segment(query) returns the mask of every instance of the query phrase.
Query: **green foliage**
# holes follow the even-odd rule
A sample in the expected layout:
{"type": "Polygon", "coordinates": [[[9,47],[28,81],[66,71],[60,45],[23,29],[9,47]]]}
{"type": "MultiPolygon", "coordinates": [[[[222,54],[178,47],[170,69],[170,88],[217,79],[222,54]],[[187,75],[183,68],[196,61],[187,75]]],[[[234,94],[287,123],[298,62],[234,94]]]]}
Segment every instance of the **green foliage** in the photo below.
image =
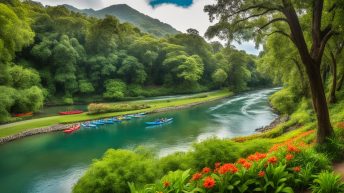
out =
{"type": "Polygon", "coordinates": [[[338,130],[341,132],[337,132],[336,135],[334,135],[328,138],[326,143],[322,144],[318,144],[316,147],[318,151],[323,153],[327,155],[333,162],[342,161],[344,158],[344,138],[343,131],[338,130]]]}
{"type": "Polygon", "coordinates": [[[211,166],[220,161],[223,162],[233,162],[239,158],[240,156],[240,149],[239,149],[237,144],[232,141],[228,140],[222,140],[214,138],[213,139],[209,139],[200,143],[195,143],[193,146],[194,151],[191,152],[191,155],[195,163],[193,164],[195,168],[200,169],[206,166],[211,166]]]}
{"type": "Polygon", "coordinates": [[[25,68],[21,66],[16,65],[12,67],[11,67],[8,72],[9,72],[11,79],[9,82],[12,87],[18,89],[23,89],[32,87],[40,84],[40,78],[39,74],[36,70],[30,69],[25,69],[25,68]]]}
{"type": "Polygon", "coordinates": [[[278,111],[282,113],[288,114],[292,113],[295,109],[297,105],[296,97],[292,91],[290,89],[286,88],[276,92],[270,97],[270,101],[273,107],[278,111]]]}
{"type": "Polygon", "coordinates": [[[1,89],[0,96],[0,121],[1,123],[9,121],[11,107],[15,104],[15,98],[16,90],[13,88],[5,86],[0,86],[0,91],[1,89]]]}
{"type": "Polygon", "coordinates": [[[96,160],[82,178],[78,182],[74,187],[73,190],[74,193],[88,193],[86,192],[94,193],[92,192],[103,193],[112,192],[125,193],[129,191],[128,182],[134,182],[138,184],[145,184],[154,182],[156,178],[160,176],[160,171],[156,167],[156,159],[142,155],[131,151],[125,150],[116,150],[110,149],[105,153],[104,157],[100,160],[96,160]]]}
{"type": "Polygon", "coordinates": [[[166,173],[170,171],[182,170],[186,170],[193,167],[191,161],[192,163],[192,159],[191,154],[183,152],[177,152],[170,155],[163,157],[160,159],[159,160],[159,165],[162,169],[164,173],[166,173]]]}
{"type": "Polygon", "coordinates": [[[344,192],[344,184],[341,179],[341,176],[337,174],[333,173],[335,172],[324,171],[317,175],[315,180],[314,181],[314,185],[311,186],[313,192],[316,193],[325,193],[344,192]]]}
{"type": "Polygon", "coordinates": [[[213,81],[220,86],[227,80],[228,76],[226,72],[222,69],[218,69],[213,73],[212,77],[213,81]]]}
{"type": "Polygon", "coordinates": [[[112,112],[119,112],[135,110],[145,109],[150,107],[149,105],[143,104],[129,104],[131,103],[125,104],[104,104],[98,103],[100,104],[94,103],[92,103],[88,105],[88,113],[91,114],[98,114],[112,112]]]}
{"type": "Polygon", "coordinates": [[[106,92],[103,94],[104,98],[113,99],[120,99],[124,97],[126,90],[126,84],[123,82],[119,80],[115,80],[109,79],[111,80],[107,80],[107,82],[105,84],[106,92]]]}
{"type": "Polygon", "coordinates": [[[95,91],[94,87],[93,87],[92,83],[91,83],[86,80],[80,80],[79,83],[79,88],[81,93],[91,93],[95,91]]]}
{"type": "MultiPolygon", "coordinates": [[[[9,62],[14,58],[16,52],[20,51],[23,47],[29,45],[33,41],[34,33],[31,29],[27,21],[24,17],[25,13],[17,15],[16,10],[6,4],[0,3],[0,24],[1,28],[0,31],[0,63],[9,62]]],[[[21,11],[26,11],[25,9],[21,11]]]]}

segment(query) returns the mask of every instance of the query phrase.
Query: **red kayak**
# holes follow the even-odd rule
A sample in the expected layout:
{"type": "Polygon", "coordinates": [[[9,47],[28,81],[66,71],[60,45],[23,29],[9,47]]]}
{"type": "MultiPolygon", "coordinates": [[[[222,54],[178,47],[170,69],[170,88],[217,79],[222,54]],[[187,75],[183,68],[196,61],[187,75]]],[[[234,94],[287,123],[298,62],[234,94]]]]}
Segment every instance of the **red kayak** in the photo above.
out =
{"type": "Polygon", "coordinates": [[[78,125],[75,125],[71,127],[70,128],[63,131],[65,133],[69,134],[75,131],[80,129],[81,125],[80,127],[80,124],[76,124],[78,125]]]}
{"type": "Polygon", "coordinates": [[[13,115],[16,117],[21,117],[32,116],[33,114],[33,112],[28,112],[26,113],[21,113],[13,115]]]}
{"type": "Polygon", "coordinates": [[[67,115],[80,114],[84,112],[80,110],[79,110],[75,110],[71,111],[59,112],[60,115],[67,115]]]}

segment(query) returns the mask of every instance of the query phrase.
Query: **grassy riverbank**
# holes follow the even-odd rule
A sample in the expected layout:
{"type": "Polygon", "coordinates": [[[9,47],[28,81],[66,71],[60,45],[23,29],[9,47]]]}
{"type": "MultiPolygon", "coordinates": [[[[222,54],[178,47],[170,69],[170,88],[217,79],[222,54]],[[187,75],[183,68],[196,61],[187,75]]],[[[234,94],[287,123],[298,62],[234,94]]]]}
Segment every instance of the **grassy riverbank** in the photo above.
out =
{"type": "Polygon", "coordinates": [[[63,124],[83,121],[102,118],[110,117],[128,114],[142,112],[154,112],[167,110],[175,108],[181,108],[186,106],[199,104],[204,103],[215,100],[221,99],[233,95],[233,93],[226,90],[219,91],[208,93],[202,93],[195,95],[191,97],[179,99],[173,99],[154,101],[131,101],[128,103],[149,104],[150,108],[139,110],[119,112],[99,114],[100,115],[89,115],[86,113],[76,115],[62,116],[55,116],[36,119],[18,122],[0,126],[0,137],[4,137],[13,135],[25,131],[33,129],[38,128],[46,127],[58,124],[63,124]]]}

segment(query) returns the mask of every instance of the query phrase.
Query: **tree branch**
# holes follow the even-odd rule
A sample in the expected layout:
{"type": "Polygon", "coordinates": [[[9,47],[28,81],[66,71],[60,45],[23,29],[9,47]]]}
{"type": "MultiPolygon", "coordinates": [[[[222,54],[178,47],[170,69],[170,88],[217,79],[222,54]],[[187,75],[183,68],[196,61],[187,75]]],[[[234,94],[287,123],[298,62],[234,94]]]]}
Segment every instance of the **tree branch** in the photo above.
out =
{"type": "Polygon", "coordinates": [[[288,34],[285,32],[281,30],[278,30],[274,31],[265,35],[269,36],[272,35],[276,33],[278,33],[285,36],[291,40],[292,41],[293,41],[292,37],[288,34]]]}
{"type": "Polygon", "coordinates": [[[259,28],[259,32],[260,31],[269,25],[276,22],[283,21],[288,23],[287,19],[283,18],[276,18],[274,19],[273,19],[259,28]]]}

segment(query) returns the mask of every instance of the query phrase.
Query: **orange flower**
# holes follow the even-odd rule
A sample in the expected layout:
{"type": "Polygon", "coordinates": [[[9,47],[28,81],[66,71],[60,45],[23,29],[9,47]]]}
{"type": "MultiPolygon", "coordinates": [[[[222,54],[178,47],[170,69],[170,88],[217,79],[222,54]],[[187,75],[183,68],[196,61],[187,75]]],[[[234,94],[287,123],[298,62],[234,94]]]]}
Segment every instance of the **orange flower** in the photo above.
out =
{"type": "Polygon", "coordinates": [[[259,161],[259,160],[264,158],[268,155],[267,154],[256,152],[256,153],[249,156],[248,157],[249,160],[254,161],[259,161]]]}
{"type": "Polygon", "coordinates": [[[286,158],[287,161],[289,161],[293,159],[295,157],[291,154],[287,154],[285,158],[286,158]]]}
{"type": "Polygon", "coordinates": [[[274,164],[277,163],[278,160],[276,156],[272,156],[274,157],[270,157],[268,160],[268,163],[274,164]]]}
{"type": "Polygon", "coordinates": [[[246,163],[248,161],[246,159],[242,158],[240,158],[237,162],[237,163],[242,164],[246,163]]]}
{"type": "Polygon", "coordinates": [[[264,171],[260,171],[258,174],[259,177],[264,177],[265,176],[265,172],[264,171]]]}
{"type": "Polygon", "coordinates": [[[288,152],[296,152],[296,153],[301,151],[296,147],[290,144],[289,144],[287,148],[288,152]]]}
{"type": "Polygon", "coordinates": [[[206,167],[204,167],[202,171],[204,174],[205,172],[205,174],[210,172],[212,170],[210,168],[206,167]]]}
{"type": "Polygon", "coordinates": [[[227,172],[231,172],[233,174],[237,172],[238,170],[238,169],[234,164],[228,163],[226,164],[225,164],[218,169],[218,172],[221,174],[226,174],[227,172]]]}
{"type": "Polygon", "coordinates": [[[164,188],[165,187],[166,188],[170,186],[170,182],[166,181],[163,183],[164,188]]]}
{"type": "Polygon", "coordinates": [[[248,169],[250,168],[252,164],[250,162],[246,162],[243,164],[243,168],[244,166],[247,170],[248,169]]]}
{"type": "Polygon", "coordinates": [[[192,176],[192,180],[196,181],[200,179],[202,176],[202,174],[200,173],[196,173],[192,176]]]}
{"type": "Polygon", "coordinates": [[[214,179],[210,177],[207,177],[204,181],[203,186],[206,188],[210,189],[214,187],[216,183],[214,179]]]}
{"type": "Polygon", "coordinates": [[[294,166],[293,171],[298,172],[299,172],[301,171],[301,167],[299,166],[296,167],[295,168],[294,166]]]}

